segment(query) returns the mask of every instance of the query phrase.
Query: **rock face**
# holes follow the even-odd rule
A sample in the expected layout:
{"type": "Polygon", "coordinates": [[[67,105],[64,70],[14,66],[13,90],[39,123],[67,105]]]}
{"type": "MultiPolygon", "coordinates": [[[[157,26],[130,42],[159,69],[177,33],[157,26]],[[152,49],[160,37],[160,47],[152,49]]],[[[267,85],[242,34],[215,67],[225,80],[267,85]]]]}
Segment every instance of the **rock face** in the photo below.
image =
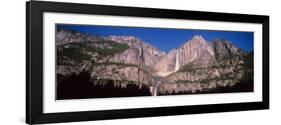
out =
{"type": "Polygon", "coordinates": [[[196,65],[205,66],[209,64],[210,63],[214,63],[212,62],[214,59],[214,51],[212,45],[205,41],[205,39],[201,36],[194,36],[191,40],[187,41],[184,45],[183,44],[180,48],[173,50],[166,55],[166,56],[162,58],[154,65],[153,69],[156,75],[165,76],[177,71],[176,69],[178,69],[176,66],[177,61],[176,60],[178,59],[179,68],[180,67],[190,63],[194,61],[197,61],[196,65]]]}
{"type": "Polygon", "coordinates": [[[159,61],[159,59],[165,55],[165,52],[164,52],[153,46],[143,41],[138,38],[131,36],[110,36],[104,39],[108,39],[118,43],[126,44],[132,48],[136,49],[140,52],[142,53],[142,57],[145,65],[150,66],[154,65],[155,63],[159,61]]]}
{"type": "Polygon", "coordinates": [[[95,36],[83,33],[77,32],[73,30],[69,30],[57,29],[55,37],[56,41],[56,45],[66,44],[71,43],[75,43],[75,42],[77,43],[89,41],[94,41],[100,38],[99,36],[95,36]]]}
{"type": "MultiPolygon", "coordinates": [[[[253,57],[252,53],[247,53],[230,42],[226,40],[221,40],[217,39],[208,44],[203,38],[199,36],[195,36],[192,40],[188,42],[180,48],[181,52],[180,60],[181,68],[176,72],[170,74],[163,79],[158,92],[161,94],[186,93],[201,93],[213,91],[216,92],[213,90],[221,91],[225,88],[230,88],[234,86],[239,86],[241,85],[245,87],[239,90],[244,91],[248,91],[252,89],[253,79],[253,57]],[[192,54],[189,53],[192,52],[192,54]]],[[[234,89],[233,89],[233,91],[239,91],[234,89]]]]}
{"type": "MultiPolygon", "coordinates": [[[[207,42],[202,36],[195,36],[178,48],[166,53],[136,37],[130,36],[95,36],[70,30],[57,29],[56,35],[57,57],[57,63],[56,70],[58,79],[57,84],[61,81],[73,75],[78,75],[86,71],[89,75],[89,81],[97,85],[102,85],[107,84],[109,80],[115,86],[123,88],[132,84],[141,88],[145,86],[158,95],[214,92],[219,92],[225,88],[230,88],[238,86],[251,86],[253,83],[253,53],[248,53],[231,43],[230,41],[217,39],[211,42],[207,42]]],[[[252,91],[248,87],[246,90],[238,88],[230,91],[252,91]]]]}
{"type": "MultiPolygon", "coordinates": [[[[73,31],[63,30],[58,30],[56,39],[57,43],[57,54],[58,58],[57,63],[57,74],[65,76],[69,76],[73,74],[78,74],[83,71],[87,71],[90,73],[91,81],[100,80],[108,80],[123,81],[123,83],[128,83],[150,85],[154,82],[153,81],[149,68],[151,66],[162,56],[164,56],[164,52],[144,42],[137,38],[129,36],[112,36],[106,37],[96,36],[92,36],[73,31]]],[[[116,82],[115,85],[122,85],[121,82],[116,82]]]]}
{"type": "Polygon", "coordinates": [[[230,41],[224,40],[215,39],[212,43],[212,46],[214,50],[215,54],[217,58],[222,58],[226,56],[238,55],[242,55],[242,56],[246,55],[246,51],[245,53],[243,50],[236,46],[231,43],[230,41]]]}

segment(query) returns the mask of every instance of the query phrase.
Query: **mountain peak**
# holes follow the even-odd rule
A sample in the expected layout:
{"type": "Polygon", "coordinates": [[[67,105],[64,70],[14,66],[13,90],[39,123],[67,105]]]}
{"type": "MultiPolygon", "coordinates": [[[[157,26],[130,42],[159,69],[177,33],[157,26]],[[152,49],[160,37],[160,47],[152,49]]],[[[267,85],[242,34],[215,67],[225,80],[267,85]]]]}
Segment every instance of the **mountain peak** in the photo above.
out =
{"type": "Polygon", "coordinates": [[[193,43],[206,44],[206,40],[202,37],[204,36],[198,35],[196,35],[192,37],[191,40],[187,43],[193,43]]]}
{"type": "Polygon", "coordinates": [[[200,35],[196,35],[191,38],[194,40],[200,40],[205,39],[200,35]]]}
{"type": "Polygon", "coordinates": [[[206,40],[200,35],[194,35],[193,37],[181,46],[181,48],[184,48],[188,46],[195,46],[193,47],[198,46],[206,46],[208,44],[206,40]]]}

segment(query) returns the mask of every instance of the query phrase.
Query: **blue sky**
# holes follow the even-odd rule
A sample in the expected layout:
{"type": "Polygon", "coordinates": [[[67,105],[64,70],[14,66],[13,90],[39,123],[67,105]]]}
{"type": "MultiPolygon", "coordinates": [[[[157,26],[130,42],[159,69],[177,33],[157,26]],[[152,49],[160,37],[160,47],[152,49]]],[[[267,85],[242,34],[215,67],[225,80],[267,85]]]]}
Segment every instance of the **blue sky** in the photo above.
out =
{"type": "Polygon", "coordinates": [[[73,30],[80,32],[87,33],[95,35],[107,36],[112,35],[120,35],[133,36],[137,37],[146,42],[166,52],[167,52],[173,49],[178,48],[184,43],[189,40],[195,35],[200,35],[209,42],[217,38],[221,39],[225,39],[231,41],[232,43],[248,52],[252,51],[253,49],[253,32],[245,32],[223,31],[201,30],[182,29],[178,29],[156,28],[151,28],[131,27],[109,26],[87,25],[77,25],[61,24],[57,24],[57,28],[59,28],[73,30]]]}

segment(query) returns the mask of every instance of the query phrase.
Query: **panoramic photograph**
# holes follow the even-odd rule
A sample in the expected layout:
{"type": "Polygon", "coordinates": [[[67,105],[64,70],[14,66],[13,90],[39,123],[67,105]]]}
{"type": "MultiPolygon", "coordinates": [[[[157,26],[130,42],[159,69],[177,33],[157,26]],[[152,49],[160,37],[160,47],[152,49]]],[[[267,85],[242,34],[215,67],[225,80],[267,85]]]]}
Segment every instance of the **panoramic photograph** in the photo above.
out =
{"type": "Polygon", "coordinates": [[[254,41],[254,33],[252,32],[205,30],[195,29],[183,29],[143,27],[110,26],[96,25],[62,24],[56,24],[55,38],[56,46],[56,100],[75,99],[106,98],[121,97],[156,96],[181,95],[200,94],[253,92],[254,88],[254,68],[254,51],[253,47],[254,41]]]}

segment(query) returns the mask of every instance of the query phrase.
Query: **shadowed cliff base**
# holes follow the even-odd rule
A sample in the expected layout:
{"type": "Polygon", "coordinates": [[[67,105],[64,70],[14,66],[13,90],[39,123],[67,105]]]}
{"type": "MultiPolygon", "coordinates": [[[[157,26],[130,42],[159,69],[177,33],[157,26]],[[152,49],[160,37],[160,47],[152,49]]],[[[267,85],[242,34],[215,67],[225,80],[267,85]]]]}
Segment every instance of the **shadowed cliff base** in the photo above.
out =
{"type": "Polygon", "coordinates": [[[228,93],[232,93],[249,92],[254,92],[253,80],[250,80],[246,81],[242,81],[233,86],[224,86],[226,87],[220,86],[216,88],[210,89],[204,89],[200,91],[196,90],[198,91],[193,92],[187,91],[189,92],[174,92],[176,91],[170,92],[158,92],[159,97],[160,96],[173,95],[182,95],[199,94],[213,94],[211,93],[216,94],[220,93],[218,94],[228,93]]]}
{"type": "MultiPolygon", "coordinates": [[[[72,99],[79,99],[100,98],[123,97],[129,97],[148,96],[152,96],[149,87],[144,85],[140,87],[140,86],[137,85],[132,83],[126,84],[126,86],[120,86],[115,84],[113,80],[93,80],[96,82],[91,82],[90,79],[90,75],[88,72],[84,71],[77,75],[75,74],[70,75],[72,76],[67,76],[57,75],[58,84],[57,85],[57,100],[72,99]]],[[[181,95],[200,94],[223,93],[228,93],[249,92],[253,92],[253,83],[252,79],[247,81],[242,81],[233,86],[218,86],[217,88],[209,89],[204,89],[200,91],[190,92],[191,91],[185,92],[174,92],[176,91],[170,92],[157,92],[158,97],[159,96],[174,95],[181,95]]]]}
{"type": "Polygon", "coordinates": [[[90,77],[89,73],[84,71],[84,72],[79,73],[78,75],[72,74],[71,76],[67,76],[57,75],[58,82],[57,87],[57,96],[56,100],[71,99],[80,99],[95,98],[99,98],[120,97],[128,97],[147,96],[151,96],[149,89],[149,87],[145,86],[140,87],[135,84],[127,84],[126,87],[118,86],[114,85],[114,81],[112,80],[98,80],[98,83],[94,83],[90,81],[90,77]]]}

